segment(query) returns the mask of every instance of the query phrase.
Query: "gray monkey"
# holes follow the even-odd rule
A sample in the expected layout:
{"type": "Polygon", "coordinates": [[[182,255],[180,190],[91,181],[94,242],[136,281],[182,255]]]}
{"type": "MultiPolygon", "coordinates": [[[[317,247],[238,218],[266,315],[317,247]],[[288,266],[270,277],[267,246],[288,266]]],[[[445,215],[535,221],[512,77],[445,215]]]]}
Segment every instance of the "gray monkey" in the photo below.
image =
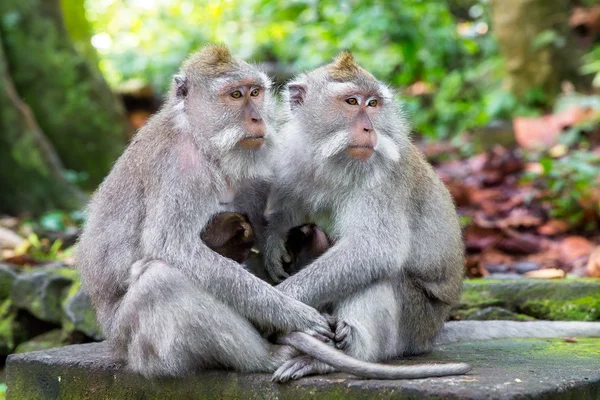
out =
{"type": "MultiPolygon", "coordinates": [[[[259,243],[271,165],[269,155],[273,137],[274,103],[268,78],[249,64],[233,58],[226,47],[211,45],[190,56],[174,79],[166,104],[137,134],[92,198],[87,222],[78,244],[77,257],[84,285],[96,309],[98,321],[117,356],[124,359],[129,369],[147,376],[163,375],[180,376],[202,368],[224,367],[242,371],[273,371],[299,353],[296,348],[342,370],[363,376],[380,377],[392,372],[397,376],[413,376],[402,367],[369,364],[352,358],[322,342],[333,337],[329,320],[314,308],[290,297],[248,272],[239,264],[216,253],[200,240],[201,233],[216,213],[233,210],[245,214],[256,229],[259,243]],[[264,331],[275,331],[283,335],[282,344],[272,344],[260,334],[264,331]]],[[[466,366],[458,364],[455,369],[426,366],[427,373],[460,373],[466,366]]]]}
{"type": "MultiPolygon", "coordinates": [[[[409,139],[409,123],[394,102],[391,90],[358,65],[349,53],[343,52],[330,64],[299,76],[288,84],[285,93],[288,117],[278,136],[275,153],[275,178],[269,203],[264,251],[266,271],[286,295],[319,309],[331,312],[338,322],[335,333],[336,346],[352,356],[365,361],[384,361],[395,357],[422,354],[430,351],[434,344],[451,341],[533,334],[545,336],[563,334],[600,336],[600,323],[574,323],[563,325],[552,323],[524,324],[484,325],[475,323],[464,325],[444,324],[452,307],[458,301],[464,268],[464,250],[456,211],[448,191],[430,166],[409,139]],[[290,278],[284,269],[281,260],[287,258],[284,237],[289,228],[310,221],[324,221],[336,243],[325,254],[290,278]]],[[[285,363],[275,374],[276,380],[284,381],[310,374],[332,372],[332,367],[305,355],[285,363]]]]}

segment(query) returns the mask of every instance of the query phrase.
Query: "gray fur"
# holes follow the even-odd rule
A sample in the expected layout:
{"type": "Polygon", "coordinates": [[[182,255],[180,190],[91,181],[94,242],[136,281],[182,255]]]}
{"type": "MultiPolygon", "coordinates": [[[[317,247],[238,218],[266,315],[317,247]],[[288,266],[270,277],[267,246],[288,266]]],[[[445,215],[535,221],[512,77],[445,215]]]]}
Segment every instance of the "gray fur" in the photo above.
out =
{"type": "MultiPolygon", "coordinates": [[[[374,91],[372,80],[356,88],[377,92],[381,102],[381,111],[370,118],[379,138],[374,155],[365,163],[347,157],[344,153],[349,141],[350,119],[331,109],[334,98],[331,92],[352,84],[330,81],[324,68],[300,76],[291,84],[303,86],[305,98],[289,112],[289,118],[279,134],[276,149],[275,183],[267,215],[268,222],[265,247],[266,269],[274,280],[280,281],[288,276],[283,272],[280,261],[285,250],[283,240],[290,227],[311,221],[324,222],[336,244],[313,263],[277,286],[283,293],[321,310],[331,311],[339,322],[335,339],[347,354],[365,361],[383,361],[399,356],[424,353],[431,350],[434,337],[443,325],[453,304],[458,300],[463,272],[464,252],[457,215],[448,191],[429,165],[409,140],[410,125],[396,105],[388,88],[380,83],[374,91]]],[[[463,366],[447,365],[437,367],[442,373],[434,375],[456,374],[463,366]]],[[[314,369],[301,367],[295,378],[322,370],[316,363],[314,369]]],[[[277,371],[282,381],[285,371],[277,371]]],[[[305,356],[297,360],[305,365],[305,356]]]]}
{"type": "Polygon", "coordinates": [[[181,375],[200,368],[227,367],[242,371],[273,371],[298,352],[287,346],[274,345],[264,339],[258,329],[282,332],[301,331],[319,335],[331,335],[328,321],[313,308],[289,297],[246,271],[242,266],[215,253],[201,242],[200,233],[212,215],[223,209],[222,200],[230,190],[235,194],[232,207],[248,214],[255,225],[261,225],[264,196],[245,197],[269,178],[269,150],[271,146],[274,105],[266,76],[244,62],[234,61],[234,69],[217,77],[204,75],[195,70],[192,63],[185,64],[175,82],[166,105],[140,130],[91,200],[88,220],[78,246],[77,257],[84,284],[93,301],[99,322],[118,356],[124,358],[131,370],[147,375],[181,375]],[[264,149],[251,151],[243,150],[237,144],[244,134],[239,113],[219,100],[214,92],[224,84],[242,78],[256,78],[266,90],[259,110],[267,126],[264,149]]]}
{"type": "MultiPolygon", "coordinates": [[[[434,344],[508,337],[600,336],[600,323],[487,321],[483,322],[451,322],[444,325],[452,306],[458,301],[464,268],[464,252],[458,220],[449,192],[409,139],[410,126],[395,103],[390,90],[381,84],[374,88],[372,76],[360,76],[352,82],[338,82],[327,75],[327,68],[321,68],[296,78],[290,85],[294,90],[292,105],[286,92],[288,120],[280,132],[276,146],[276,174],[268,209],[265,251],[265,269],[282,292],[309,305],[331,313],[338,320],[335,339],[336,346],[355,358],[373,362],[429,352],[434,344]],[[377,95],[382,102],[380,112],[370,117],[378,137],[375,153],[366,163],[345,156],[352,120],[336,110],[336,94],[349,88],[377,95]],[[288,228],[314,220],[328,227],[335,245],[313,263],[290,278],[283,270],[280,261],[285,252],[283,240],[288,228]]],[[[332,372],[332,366],[304,355],[286,362],[274,375],[274,380],[285,381],[311,374],[332,372]]],[[[465,366],[449,364],[435,367],[436,373],[424,367],[407,367],[420,377],[462,373],[468,371],[465,366]]]]}

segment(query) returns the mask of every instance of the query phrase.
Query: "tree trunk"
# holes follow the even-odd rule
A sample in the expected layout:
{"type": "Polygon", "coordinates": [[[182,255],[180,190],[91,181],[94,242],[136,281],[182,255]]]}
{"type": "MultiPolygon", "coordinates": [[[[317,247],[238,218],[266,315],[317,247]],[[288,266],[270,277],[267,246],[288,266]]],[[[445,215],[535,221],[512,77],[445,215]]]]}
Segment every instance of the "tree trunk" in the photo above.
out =
{"type": "Polygon", "coordinates": [[[492,0],[492,28],[498,41],[501,52],[505,60],[506,75],[504,82],[505,88],[517,95],[522,95],[533,89],[541,89],[547,94],[552,96],[558,93],[562,82],[566,80],[576,83],[581,79],[577,69],[580,55],[572,40],[568,25],[569,11],[569,2],[562,0],[492,0]]]}
{"type": "Polygon", "coordinates": [[[30,109],[18,96],[8,71],[2,47],[2,37],[0,34],[0,212],[16,215],[26,211],[37,213],[56,208],[65,209],[77,209],[85,204],[86,196],[72,184],[66,180],[62,172],[62,166],[52,146],[39,127],[30,109]]]}
{"type": "Polygon", "coordinates": [[[67,169],[87,174],[88,178],[83,184],[92,189],[101,181],[123,149],[127,138],[127,123],[122,106],[105,82],[96,65],[92,65],[82,54],[75,50],[73,43],[64,25],[59,0],[1,0],[0,5],[0,32],[3,37],[5,54],[9,70],[18,93],[33,112],[41,128],[46,134],[67,169]]]}

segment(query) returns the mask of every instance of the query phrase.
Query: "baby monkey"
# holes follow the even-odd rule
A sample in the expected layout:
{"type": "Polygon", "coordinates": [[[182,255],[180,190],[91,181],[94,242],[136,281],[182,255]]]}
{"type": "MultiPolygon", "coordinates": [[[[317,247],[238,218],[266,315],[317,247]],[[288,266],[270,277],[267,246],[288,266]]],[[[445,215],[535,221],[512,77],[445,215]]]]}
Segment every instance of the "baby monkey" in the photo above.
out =
{"type": "MultiPolygon", "coordinates": [[[[221,212],[214,215],[201,234],[202,241],[211,249],[224,257],[231,259],[239,263],[245,263],[251,255],[252,249],[256,241],[256,235],[247,215],[235,212],[221,212]]],[[[332,243],[324,231],[315,224],[311,223],[295,227],[289,230],[286,242],[286,247],[290,260],[283,263],[284,269],[289,275],[293,275],[305,266],[309,264],[328,250],[332,243]]],[[[262,264],[257,268],[252,268],[252,264],[248,266],[252,273],[255,269],[262,270],[262,264]]],[[[268,280],[265,275],[259,277],[268,280]]]]}

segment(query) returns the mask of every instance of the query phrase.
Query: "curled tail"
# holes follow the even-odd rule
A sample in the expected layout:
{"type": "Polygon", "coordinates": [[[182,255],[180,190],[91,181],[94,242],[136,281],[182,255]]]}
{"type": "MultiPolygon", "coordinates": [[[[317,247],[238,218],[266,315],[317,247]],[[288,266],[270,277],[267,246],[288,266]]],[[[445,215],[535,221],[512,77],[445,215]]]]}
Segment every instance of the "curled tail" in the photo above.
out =
{"type": "Polygon", "coordinates": [[[462,363],[450,364],[440,364],[405,366],[398,366],[367,362],[349,356],[318,340],[307,334],[300,332],[293,332],[280,339],[281,343],[289,345],[333,367],[337,370],[357,376],[372,379],[412,379],[453,375],[459,375],[467,373],[472,368],[467,364],[462,363]]]}
{"type": "Polygon", "coordinates": [[[556,338],[572,336],[589,337],[600,337],[600,322],[540,321],[502,321],[452,321],[446,323],[436,338],[435,344],[440,344],[506,338],[556,338]]]}

